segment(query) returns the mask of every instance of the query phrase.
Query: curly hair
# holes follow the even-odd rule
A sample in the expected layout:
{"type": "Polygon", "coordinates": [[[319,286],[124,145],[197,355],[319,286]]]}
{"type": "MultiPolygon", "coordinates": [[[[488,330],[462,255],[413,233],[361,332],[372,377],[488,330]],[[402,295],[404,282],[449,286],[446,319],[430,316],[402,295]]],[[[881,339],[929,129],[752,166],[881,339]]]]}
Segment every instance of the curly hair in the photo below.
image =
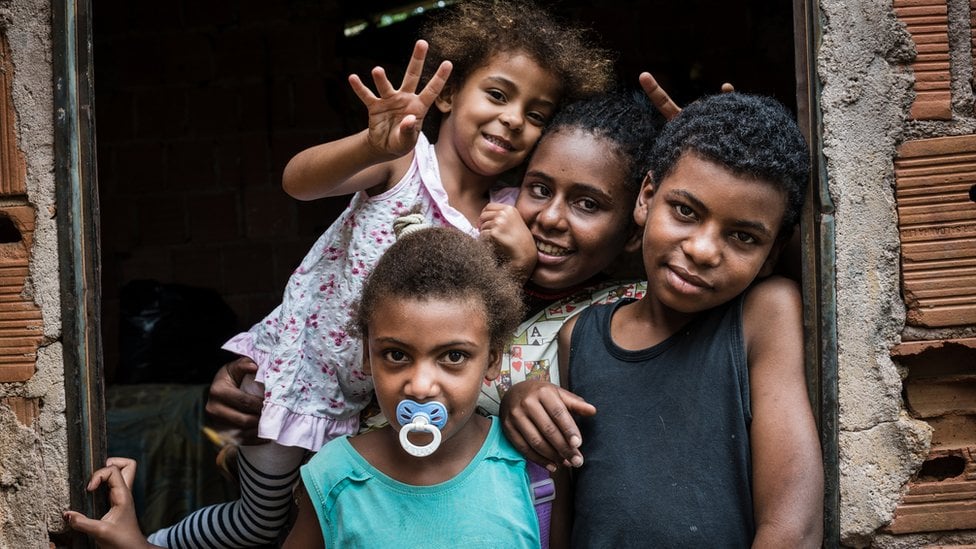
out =
{"type": "Polygon", "coordinates": [[[775,184],[786,194],[787,202],[780,234],[789,234],[799,218],[808,181],[810,165],[807,145],[793,117],[784,106],[773,98],[739,93],[726,93],[706,97],[689,105],[676,117],[667,123],[659,135],[651,154],[651,167],[655,180],[662,181],[669,175],[683,154],[691,151],[703,158],[719,164],[738,175],[757,179],[775,184]]]}
{"type": "Polygon", "coordinates": [[[505,269],[498,267],[488,244],[469,236],[454,228],[439,227],[420,230],[404,235],[386,251],[367,279],[356,311],[353,316],[353,326],[360,336],[368,334],[368,325],[381,302],[388,298],[431,299],[463,299],[474,298],[482,304],[489,333],[490,346],[494,349],[506,349],[521,319],[523,310],[520,287],[505,269]]]}
{"type": "Polygon", "coordinates": [[[464,82],[470,73],[487,64],[495,54],[510,52],[523,52],[556,75],[563,85],[562,101],[571,101],[604,92],[612,86],[614,78],[613,60],[608,50],[598,47],[585,29],[568,25],[532,2],[505,0],[465,0],[431,17],[423,28],[422,35],[429,43],[428,60],[425,64],[425,81],[429,79],[443,60],[450,60],[454,66],[446,88],[454,89],[464,82]]]}
{"type": "Polygon", "coordinates": [[[664,123],[664,118],[643,92],[635,90],[617,90],[572,103],[559,110],[549,124],[543,137],[568,130],[579,130],[608,141],[626,163],[626,172],[630,175],[624,187],[636,197],[643,179],[650,165],[650,156],[656,138],[664,123]]]}

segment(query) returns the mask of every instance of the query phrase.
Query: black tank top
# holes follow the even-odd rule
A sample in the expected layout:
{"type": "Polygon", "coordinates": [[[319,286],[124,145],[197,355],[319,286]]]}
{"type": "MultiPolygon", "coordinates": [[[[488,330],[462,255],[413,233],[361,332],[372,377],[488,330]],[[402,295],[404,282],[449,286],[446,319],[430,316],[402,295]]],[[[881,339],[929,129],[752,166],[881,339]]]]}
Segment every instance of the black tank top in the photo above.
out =
{"type": "Polygon", "coordinates": [[[634,302],[630,299],[603,306],[593,306],[582,312],[572,334],[568,387],[598,408],[594,417],[579,419],[585,463],[575,474],[573,546],[582,548],[627,547],[749,547],[754,536],[749,429],[751,420],[748,371],[741,326],[742,297],[704,313],[668,339],[652,347],[637,351],[623,350],[610,339],[610,319],[616,308],[634,302]]]}

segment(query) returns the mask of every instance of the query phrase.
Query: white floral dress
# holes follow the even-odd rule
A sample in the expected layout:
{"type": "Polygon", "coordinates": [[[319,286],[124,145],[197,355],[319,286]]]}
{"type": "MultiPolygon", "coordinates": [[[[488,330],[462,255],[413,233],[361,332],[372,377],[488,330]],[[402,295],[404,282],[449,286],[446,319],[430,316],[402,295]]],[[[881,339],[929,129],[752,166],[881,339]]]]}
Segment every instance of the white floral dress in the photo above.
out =
{"type": "MultiPolygon", "coordinates": [[[[358,431],[360,411],[370,402],[373,387],[372,379],[362,371],[362,342],[348,333],[352,307],[358,300],[366,277],[386,249],[394,243],[393,220],[409,213],[420,213],[433,226],[452,225],[475,237],[479,233],[462,214],[449,205],[447,194],[442,185],[433,146],[421,134],[410,169],[396,185],[384,193],[370,197],[364,191],[354,195],[348,207],[317,241],[290,278],[285,289],[282,303],[264,319],[249,330],[232,338],[222,348],[253,359],[259,367],[256,379],[265,385],[264,405],[259,425],[259,436],[287,446],[296,446],[316,451],[329,439],[358,431]]],[[[499,200],[512,204],[515,193],[507,190],[499,200]]]]}

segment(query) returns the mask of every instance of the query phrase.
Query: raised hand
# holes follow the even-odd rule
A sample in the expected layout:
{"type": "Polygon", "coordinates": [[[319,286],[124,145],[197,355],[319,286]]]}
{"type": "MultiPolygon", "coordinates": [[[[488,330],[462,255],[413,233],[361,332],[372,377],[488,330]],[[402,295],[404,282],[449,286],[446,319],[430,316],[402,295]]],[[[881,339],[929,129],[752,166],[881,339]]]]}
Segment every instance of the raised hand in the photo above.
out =
{"type": "MultiPolygon", "coordinates": [[[[646,95],[650,98],[652,102],[666,120],[670,120],[676,116],[681,112],[681,108],[677,106],[664,89],[659,85],[654,77],[648,72],[642,72],[639,76],[639,82],[646,95]]],[[[735,91],[731,83],[723,83],[720,88],[721,93],[729,93],[735,91]]]]}
{"type": "Polygon", "coordinates": [[[495,247],[496,252],[501,256],[512,271],[523,282],[528,279],[537,261],[538,255],[532,235],[518,211],[513,206],[496,203],[488,203],[483,210],[479,219],[481,238],[490,240],[495,247]]]}
{"type": "Polygon", "coordinates": [[[393,158],[403,156],[412,150],[416,143],[424,118],[432,104],[442,91],[453,67],[449,61],[443,61],[432,78],[420,92],[416,93],[429,45],[424,40],[418,40],[399,88],[394,88],[382,67],[375,67],[371,73],[378,94],[374,94],[356,75],[349,76],[349,82],[355,93],[367,108],[369,116],[368,133],[368,143],[378,151],[393,158]]]}
{"type": "Polygon", "coordinates": [[[512,386],[501,399],[500,416],[505,434],[515,448],[528,458],[553,471],[558,463],[568,467],[580,467],[583,463],[583,457],[579,449],[582,439],[572,414],[589,416],[596,414],[596,408],[575,394],[552,383],[537,381],[523,381],[512,386]]]}

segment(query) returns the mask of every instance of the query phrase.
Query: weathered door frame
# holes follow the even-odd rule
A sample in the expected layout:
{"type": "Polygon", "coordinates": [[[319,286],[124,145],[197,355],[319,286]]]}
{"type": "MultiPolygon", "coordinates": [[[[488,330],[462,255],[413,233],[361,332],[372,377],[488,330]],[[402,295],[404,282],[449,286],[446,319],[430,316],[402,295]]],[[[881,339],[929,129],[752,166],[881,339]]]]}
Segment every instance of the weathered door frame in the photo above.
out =
{"type": "Polygon", "coordinates": [[[811,0],[794,0],[794,28],[796,91],[798,118],[811,150],[811,179],[801,224],[805,342],[805,351],[808,385],[821,436],[825,481],[824,516],[824,547],[835,547],[839,544],[840,532],[839,510],[840,496],[838,454],[838,417],[837,354],[834,222],[834,206],[828,191],[825,160],[822,153],[822,128],[820,104],[820,82],[817,75],[816,62],[821,36],[819,4],[811,0]]]}
{"type": "MultiPolygon", "coordinates": [[[[90,0],[53,0],[52,9],[54,76],[55,169],[63,348],[69,464],[69,487],[70,507],[91,516],[100,516],[104,510],[101,501],[85,491],[86,480],[94,469],[104,463],[106,452],[104,385],[100,323],[100,268],[94,114],[93,104],[91,7],[90,0]]],[[[71,546],[86,546],[90,542],[76,535],[71,546]]]]}

